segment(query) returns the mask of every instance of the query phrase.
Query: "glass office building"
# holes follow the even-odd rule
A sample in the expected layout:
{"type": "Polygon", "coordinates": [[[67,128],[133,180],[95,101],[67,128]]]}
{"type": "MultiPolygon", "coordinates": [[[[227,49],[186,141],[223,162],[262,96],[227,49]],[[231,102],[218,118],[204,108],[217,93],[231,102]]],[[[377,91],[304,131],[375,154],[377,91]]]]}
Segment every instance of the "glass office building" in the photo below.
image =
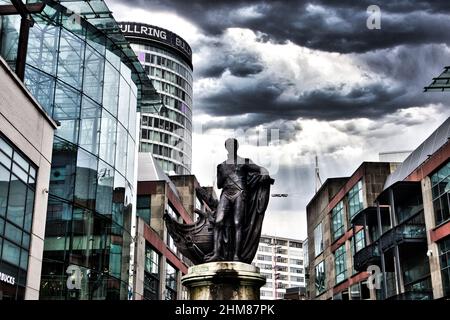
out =
{"type": "MultiPolygon", "coordinates": [[[[127,299],[128,294],[131,233],[131,224],[135,200],[135,164],[137,153],[137,109],[144,106],[149,110],[148,103],[157,96],[143,69],[103,1],[59,1],[45,0],[46,5],[42,13],[32,14],[35,22],[29,34],[24,83],[33,95],[58,124],[54,140],[40,294],[40,299],[127,299]]],[[[4,16],[1,21],[1,40],[0,53],[13,68],[15,64],[20,23],[20,16],[4,16]]]]}
{"type": "Polygon", "coordinates": [[[187,42],[177,35],[165,29],[144,24],[128,22],[119,22],[121,29],[133,48],[155,88],[161,96],[163,105],[158,114],[149,114],[142,108],[139,152],[151,152],[160,165],[167,174],[190,174],[192,154],[192,101],[193,91],[192,87],[193,81],[192,52],[187,42]]]}

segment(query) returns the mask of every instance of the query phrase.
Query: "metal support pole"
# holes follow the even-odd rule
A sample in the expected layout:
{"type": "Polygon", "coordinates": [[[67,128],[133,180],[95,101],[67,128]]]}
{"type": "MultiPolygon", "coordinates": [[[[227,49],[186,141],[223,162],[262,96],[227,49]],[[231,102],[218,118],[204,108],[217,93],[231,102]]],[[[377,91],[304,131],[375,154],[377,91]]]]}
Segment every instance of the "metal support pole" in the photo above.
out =
{"type": "Polygon", "coordinates": [[[22,17],[21,21],[19,39],[18,45],[18,49],[16,61],[16,73],[20,80],[24,81],[27,51],[29,34],[29,30],[33,25],[33,21],[27,18],[22,17]]]}
{"type": "MultiPolygon", "coordinates": [[[[385,261],[384,252],[382,251],[380,242],[379,240],[377,244],[381,259],[381,266],[382,268],[383,282],[384,298],[386,299],[388,294],[387,289],[387,279],[385,261]]],[[[382,230],[381,213],[380,207],[378,201],[377,204],[377,216],[379,232],[380,238],[382,234],[382,230]]]]}
{"type": "Polygon", "coordinates": [[[34,25],[34,21],[32,17],[31,13],[37,13],[42,12],[45,6],[45,3],[35,3],[30,5],[26,5],[20,0],[11,0],[12,5],[8,5],[0,6],[0,15],[4,15],[19,14],[21,17],[21,22],[19,36],[17,57],[16,58],[16,69],[15,71],[17,75],[22,81],[24,80],[27,51],[29,34],[29,29],[34,25]]]}

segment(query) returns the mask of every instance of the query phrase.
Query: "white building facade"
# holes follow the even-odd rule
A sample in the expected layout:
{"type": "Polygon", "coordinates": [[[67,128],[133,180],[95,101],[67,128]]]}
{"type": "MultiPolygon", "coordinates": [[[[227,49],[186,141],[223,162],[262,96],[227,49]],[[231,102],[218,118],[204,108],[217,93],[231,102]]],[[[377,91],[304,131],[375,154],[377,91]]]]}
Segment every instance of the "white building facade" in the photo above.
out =
{"type": "Polygon", "coordinates": [[[287,288],[300,287],[305,287],[305,270],[304,263],[303,242],[300,240],[271,236],[267,235],[262,235],[259,244],[257,253],[252,264],[260,268],[261,274],[266,277],[266,284],[261,288],[260,295],[261,300],[272,300],[283,299],[287,288]]]}

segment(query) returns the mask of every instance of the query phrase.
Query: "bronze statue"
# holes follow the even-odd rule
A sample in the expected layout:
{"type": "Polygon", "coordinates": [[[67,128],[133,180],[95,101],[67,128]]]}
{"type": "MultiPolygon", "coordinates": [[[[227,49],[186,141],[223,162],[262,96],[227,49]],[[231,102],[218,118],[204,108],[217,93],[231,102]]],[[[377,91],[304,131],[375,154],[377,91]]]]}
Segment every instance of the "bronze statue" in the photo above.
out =
{"type": "Polygon", "coordinates": [[[217,166],[217,185],[222,191],[219,201],[212,199],[204,189],[198,188],[197,192],[210,209],[205,211],[196,210],[200,217],[194,224],[187,225],[178,223],[168,215],[164,216],[168,230],[179,250],[195,264],[216,261],[239,261],[247,263],[251,263],[257,250],[265,211],[268,204],[270,193],[270,185],[275,182],[269,175],[266,169],[255,164],[249,159],[237,156],[238,144],[237,139],[226,139],[225,146],[228,152],[228,159],[217,166]]]}

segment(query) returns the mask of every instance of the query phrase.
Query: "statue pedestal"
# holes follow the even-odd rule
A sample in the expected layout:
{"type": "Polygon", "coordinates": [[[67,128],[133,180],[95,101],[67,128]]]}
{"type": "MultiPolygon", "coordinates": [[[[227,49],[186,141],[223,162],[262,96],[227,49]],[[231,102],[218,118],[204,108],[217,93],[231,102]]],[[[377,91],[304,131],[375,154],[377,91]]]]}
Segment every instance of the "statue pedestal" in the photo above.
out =
{"type": "Polygon", "coordinates": [[[240,262],[212,262],[190,267],[187,275],[183,276],[181,280],[182,284],[188,288],[189,295],[191,300],[259,300],[260,296],[260,288],[265,284],[266,280],[260,273],[258,268],[252,265],[240,262]]]}

